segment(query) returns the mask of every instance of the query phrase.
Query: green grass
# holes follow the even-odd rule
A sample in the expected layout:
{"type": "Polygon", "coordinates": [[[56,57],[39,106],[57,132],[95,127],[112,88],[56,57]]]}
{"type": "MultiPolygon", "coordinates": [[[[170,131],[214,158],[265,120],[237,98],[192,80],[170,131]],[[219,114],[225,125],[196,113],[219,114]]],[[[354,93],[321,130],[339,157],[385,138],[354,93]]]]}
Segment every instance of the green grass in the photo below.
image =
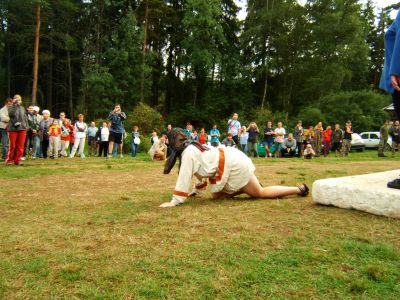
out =
{"type": "MultiPolygon", "coordinates": [[[[249,200],[245,196],[232,200],[215,201],[207,197],[191,199],[183,206],[165,210],[158,208],[159,204],[170,199],[176,178],[176,169],[172,175],[162,175],[163,163],[149,161],[143,154],[136,159],[129,158],[106,160],[97,158],[27,161],[24,167],[0,166],[0,299],[156,299],[165,298],[188,299],[343,299],[398,299],[400,295],[400,257],[399,220],[376,216],[361,212],[315,205],[310,198],[291,198],[275,200],[249,200]]],[[[307,161],[296,159],[254,159],[257,169],[256,174],[264,185],[285,183],[290,185],[305,181],[311,185],[315,179],[389,170],[400,166],[400,157],[377,159],[375,150],[362,153],[352,153],[350,158],[342,159],[331,157],[307,161]]]]}

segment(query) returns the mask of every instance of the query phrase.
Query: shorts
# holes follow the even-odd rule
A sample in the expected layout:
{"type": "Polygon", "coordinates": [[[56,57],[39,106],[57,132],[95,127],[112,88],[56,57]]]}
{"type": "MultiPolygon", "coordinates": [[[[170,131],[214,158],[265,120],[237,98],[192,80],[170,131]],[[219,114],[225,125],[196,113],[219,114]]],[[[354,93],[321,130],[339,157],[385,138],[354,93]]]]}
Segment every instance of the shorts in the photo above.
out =
{"type": "Polygon", "coordinates": [[[109,141],[109,142],[113,142],[119,145],[122,144],[122,133],[118,133],[111,131],[110,130],[109,141]]]}
{"type": "Polygon", "coordinates": [[[273,141],[266,141],[264,140],[262,144],[263,144],[264,147],[267,146],[270,148],[274,143],[273,141]]]}

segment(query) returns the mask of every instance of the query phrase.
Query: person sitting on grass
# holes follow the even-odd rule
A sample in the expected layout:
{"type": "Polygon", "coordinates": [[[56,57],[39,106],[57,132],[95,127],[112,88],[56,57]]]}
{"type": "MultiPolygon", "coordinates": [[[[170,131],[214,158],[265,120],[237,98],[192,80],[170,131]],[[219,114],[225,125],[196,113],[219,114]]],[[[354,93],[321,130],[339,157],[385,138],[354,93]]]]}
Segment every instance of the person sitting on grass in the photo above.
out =
{"type": "Polygon", "coordinates": [[[296,152],[297,144],[297,143],[292,133],[289,133],[288,136],[281,145],[281,156],[284,157],[294,157],[296,152]]]}
{"type": "Polygon", "coordinates": [[[233,137],[232,133],[228,133],[226,138],[222,141],[222,144],[226,147],[236,147],[236,144],[233,138],[233,137]]]}
{"type": "Polygon", "coordinates": [[[306,148],[303,153],[303,157],[306,159],[311,159],[315,157],[315,153],[314,149],[313,149],[311,144],[307,144],[306,148]]]}
{"type": "Polygon", "coordinates": [[[179,128],[175,128],[170,143],[174,149],[174,154],[169,157],[165,165],[164,174],[169,174],[178,159],[180,160],[180,167],[177,181],[171,201],[161,204],[160,207],[165,208],[173,207],[184,203],[189,196],[194,196],[202,192],[208,186],[207,179],[211,185],[212,197],[216,199],[230,198],[243,193],[255,198],[273,199],[293,195],[307,196],[309,191],[308,187],[304,183],[298,186],[276,186],[262,187],[254,174],[255,168],[250,158],[239,150],[231,147],[223,148],[208,147],[195,142],[189,142],[183,130],[179,128]],[[197,178],[197,183],[191,193],[193,175],[197,178]]]}
{"type": "Polygon", "coordinates": [[[166,160],[167,151],[166,138],[163,134],[157,142],[154,142],[148,153],[149,154],[151,159],[159,161],[166,160]]]}

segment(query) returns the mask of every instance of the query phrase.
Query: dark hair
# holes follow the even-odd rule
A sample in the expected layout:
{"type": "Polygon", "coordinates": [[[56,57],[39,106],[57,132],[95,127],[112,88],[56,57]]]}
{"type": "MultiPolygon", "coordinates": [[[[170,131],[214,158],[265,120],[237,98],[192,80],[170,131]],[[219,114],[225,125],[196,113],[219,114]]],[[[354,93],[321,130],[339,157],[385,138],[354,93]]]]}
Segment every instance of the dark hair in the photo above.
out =
{"type": "Polygon", "coordinates": [[[120,103],[116,103],[114,106],[114,107],[119,106],[121,107],[121,104],[120,103]]]}
{"type": "Polygon", "coordinates": [[[8,98],[5,100],[5,104],[12,102],[14,100],[12,98],[8,98]]]}

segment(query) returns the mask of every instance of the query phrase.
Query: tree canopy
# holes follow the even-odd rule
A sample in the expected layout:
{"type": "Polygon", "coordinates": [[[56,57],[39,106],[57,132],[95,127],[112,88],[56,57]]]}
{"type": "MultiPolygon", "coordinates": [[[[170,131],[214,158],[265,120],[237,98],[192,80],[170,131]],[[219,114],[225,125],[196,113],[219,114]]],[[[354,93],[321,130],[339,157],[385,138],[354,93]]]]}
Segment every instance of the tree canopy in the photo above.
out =
{"type": "MultiPolygon", "coordinates": [[[[235,111],[240,113],[246,119],[259,118],[265,110],[279,116],[317,118],[320,111],[328,121],[342,120],[341,116],[329,111],[343,102],[343,95],[369,95],[373,100],[374,114],[388,102],[384,96],[370,96],[378,92],[378,84],[383,62],[384,32],[391,21],[388,10],[377,11],[372,1],[350,0],[307,0],[303,5],[295,0],[248,0],[247,17],[242,22],[238,18],[239,7],[232,0],[76,0],[2,0],[0,4],[0,95],[3,99],[15,93],[22,94],[28,102],[32,100],[34,40],[37,19],[35,7],[41,6],[41,16],[37,95],[37,104],[56,113],[64,110],[73,117],[83,112],[91,118],[102,118],[116,102],[121,103],[126,111],[131,111],[140,103],[145,103],[158,111],[168,121],[181,124],[187,120],[199,126],[214,123],[235,111]]],[[[359,119],[366,115],[357,110],[358,103],[348,102],[348,107],[359,119]]],[[[355,97],[344,97],[356,101],[355,97]]]]}

